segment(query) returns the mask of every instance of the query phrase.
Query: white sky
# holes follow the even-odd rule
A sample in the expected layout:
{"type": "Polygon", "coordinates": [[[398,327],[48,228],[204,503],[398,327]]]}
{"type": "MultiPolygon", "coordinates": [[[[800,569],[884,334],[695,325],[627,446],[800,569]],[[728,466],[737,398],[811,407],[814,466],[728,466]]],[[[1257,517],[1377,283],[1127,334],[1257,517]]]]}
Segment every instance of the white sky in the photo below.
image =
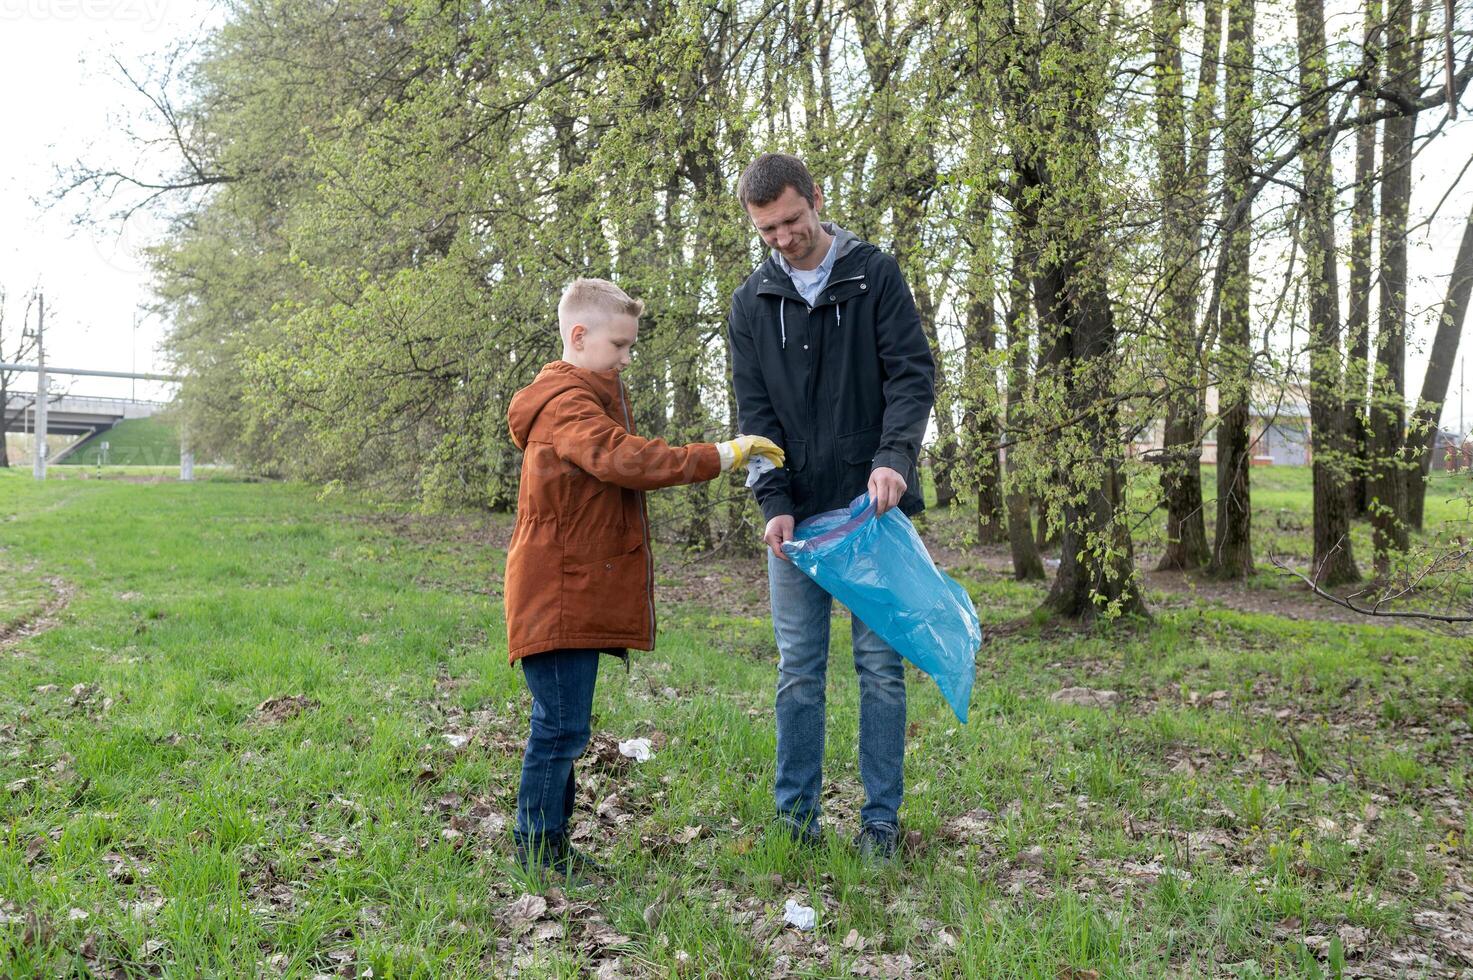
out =
{"type": "MultiPolygon", "coordinates": [[[[84,156],[90,163],[131,161],[136,155],[117,130],[119,112],[137,108],[112,73],[112,54],[131,65],[177,38],[193,35],[204,18],[213,16],[210,5],[192,0],[0,0],[0,92],[0,126],[6,149],[0,160],[0,284],[7,292],[5,354],[9,356],[27,292],[39,284],[46,293],[48,363],[66,367],[166,372],[168,366],[157,352],[165,327],[155,319],[144,319],[133,336],[134,311],[149,299],[149,276],[135,249],[159,231],[158,223],[137,217],[124,227],[72,226],[75,208],[66,204],[47,210],[43,205],[56,181],[56,169],[84,156]]],[[[132,382],[112,379],[56,377],[53,385],[71,384],[75,394],[128,396],[132,382]]],[[[139,381],[137,397],[168,399],[172,386],[139,381]]]]}
{"type": "MultiPolygon", "coordinates": [[[[40,283],[48,301],[48,361],[58,366],[162,372],[168,368],[158,350],[166,325],[146,317],[133,332],[134,312],[150,298],[148,274],[135,249],[160,232],[158,221],[137,215],[122,229],[111,223],[72,226],[75,207],[64,204],[47,211],[40,203],[56,183],[56,169],[81,157],[91,163],[136,161],[137,153],[122,135],[118,122],[123,115],[139,118],[140,100],[116,79],[110,55],[136,68],[145,58],[219,20],[219,12],[202,0],[0,0],[0,92],[0,128],[7,150],[0,158],[0,283],[8,292],[7,339],[19,321],[25,292],[40,283]]],[[[1413,321],[1407,368],[1408,392],[1414,399],[1421,386],[1433,321],[1473,198],[1472,171],[1451,194],[1434,223],[1418,232],[1411,245],[1412,289],[1408,308],[1423,313],[1413,321]]],[[[1418,158],[1412,214],[1425,218],[1473,152],[1473,119],[1455,122],[1418,158]]],[[[71,390],[88,395],[127,395],[133,386],[128,380],[74,379],[71,390]]],[[[1459,378],[1456,369],[1443,422],[1451,428],[1459,424],[1459,378]]],[[[138,397],[167,399],[170,386],[138,381],[138,397]]],[[[1465,327],[1461,355],[1473,354],[1473,331],[1465,327]]],[[[1441,120],[1441,113],[1428,113],[1420,123],[1426,129],[1441,120]]],[[[1473,427],[1473,401],[1469,401],[1465,424],[1473,427]]],[[[1330,32],[1348,25],[1336,17],[1330,32]]]]}

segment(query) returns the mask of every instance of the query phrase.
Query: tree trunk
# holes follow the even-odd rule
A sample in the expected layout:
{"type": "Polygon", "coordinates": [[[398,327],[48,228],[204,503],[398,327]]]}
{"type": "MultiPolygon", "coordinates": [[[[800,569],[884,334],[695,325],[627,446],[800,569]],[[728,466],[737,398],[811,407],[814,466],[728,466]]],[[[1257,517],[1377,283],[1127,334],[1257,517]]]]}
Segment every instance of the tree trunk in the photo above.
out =
{"type": "MultiPolygon", "coordinates": [[[[930,453],[932,475],[938,507],[951,507],[958,498],[955,476],[958,437],[953,417],[953,390],[949,382],[937,328],[937,312],[935,298],[922,277],[914,281],[913,295],[924,333],[927,339],[936,368],[935,401],[933,412],[937,430],[937,437],[930,453]]],[[[919,242],[919,219],[915,222],[914,241],[919,242]]]]}
{"type": "MultiPolygon", "coordinates": [[[[1031,230],[1021,225],[1027,225],[1026,210],[1015,206],[1012,233],[1011,275],[1006,325],[1010,359],[1007,381],[1006,423],[1009,434],[1015,438],[1025,424],[1025,399],[1031,363],[1028,332],[1030,295],[1028,269],[1036,257],[1029,254],[1027,243],[1031,230]]],[[[1045,580],[1045,571],[1030,521],[1030,501],[1026,486],[1013,475],[1014,464],[1008,463],[1006,500],[1009,544],[1015,580],[1045,580]]]]}
{"type": "Polygon", "coordinates": [[[1156,0],[1156,99],[1163,251],[1170,265],[1161,300],[1161,321],[1170,346],[1163,353],[1163,371],[1167,388],[1161,479],[1166,515],[1166,549],[1159,563],[1159,569],[1191,569],[1207,564],[1209,556],[1200,480],[1201,417],[1198,411],[1198,383],[1201,372],[1197,353],[1196,298],[1200,275],[1197,249],[1202,219],[1193,213],[1205,196],[1204,181],[1194,180],[1199,162],[1205,178],[1206,147],[1197,141],[1210,125],[1220,34],[1220,5],[1208,4],[1193,134],[1193,161],[1189,175],[1182,87],[1181,37],[1185,14],[1181,0],[1156,0]]]}
{"type": "MultiPolygon", "coordinates": [[[[1376,215],[1376,145],[1378,123],[1356,128],[1354,196],[1351,219],[1347,318],[1346,401],[1346,417],[1355,461],[1348,490],[1354,516],[1364,516],[1368,513],[1369,429],[1366,414],[1370,349],[1370,313],[1372,253],[1376,215]]],[[[1363,47],[1364,53],[1363,71],[1370,86],[1378,84],[1380,76],[1380,54],[1379,33],[1381,14],[1381,0],[1366,0],[1363,47]]],[[[1375,109],[1375,95],[1369,92],[1358,95],[1356,110],[1358,114],[1368,114],[1375,109]]]]}
{"type": "MultiPolygon", "coordinates": [[[[1041,497],[1035,501],[1037,513],[1035,537],[1035,548],[1040,551],[1050,551],[1058,549],[1060,545],[1059,530],[1055,522],[1051,520],[1046,499],[1041,497]]],[[[1035,369],[1035,378],[1041,377],[1050,365],[1050,349],[1043,337],[1043,326],[1046,321],[1042,309],[1040,297],[1046,294],[1046,286],[1036,274],[1032,277],[1031,289],[1039,319],[1039,341],[1035,369]]],[[[1038,269],[1038,254],[1035,248],[1032,269],[1038,269]]],[[[1060,478],[1056,470],[1048,476],[1049,481],[1060,478]]]]}
{"type": "MultiPolygon", "coordinates": [[[[1392,552],[1406,551],[1408,539],[1404,430],[1405,420],[1405,332],[1407,273],[1407,221],[1411,191],[1411,154],[1417,116],[1407,113],[1386,120],[1383,137],[1384,172],[1381,189],[1381,266],[1375,388],[1371,412],[1371,459],[1373,471],[1371,513],[1376,570],[1379,575],[1388,572],[1392,552]]],[[[1387,87],[1414,98],[1419,79],[1411,34],[1413,0],[1390,0],[1387,11],[1387,87]]]]}
{"type": "Polygon", "coordinates": [[[963,445],[970,462],[977,495],[977,530],[979,543],[1000,544],[1007,537],[999,485],[1001,476],[996,418],[997,398],[996,377],[991,358],[996,346],[996,317],[994,303],[993,225],[990,204],[990,192],[974,189],[969,208],[969,229],[978,239],[972,248],[967,288],[963,406],[963,445]]]}
{"type": "MultiPolygon", "coordinates": [[[[1346,435],[1341,388],[1339,303],[1335,228],[1335,191],[1332,159],[1333,139],[1326,137],[1305,148],[1302,204],[1309,316],[1310,406],[1312,434],[1313,508],[1313,577],[1327,588],[1360,579],[1351,548],[1346,435]]],[[[1296,0],[1302,132],[1311,132],[1327,126],[1329,121],[1323,0],[1296,0]]]]}
{"type": "Polygon", "coordinates": [[[1066,411],[1082,420],[1078,427],[1093,467],[1069,466],[1061,476],[1072,491],[1063,508],[1060,567],[1043,607],[1055,616],[1086,621],[1096,620],[1107,606],[1115,606],[1121,614],[1143,615],[1147,612],[1134,575],[1134,559],[1128,524],[1121,519],[1125,488],[1118,461],[1121,451],[1116,412],[1109,397],[1116,332],[1112,310],[1100,278],[1086,264],[1096,257],[1094,237],[1086,230],[1062,264],[1056,264],[1041,278],[1047,288],[1042,298],[1056,327],[1053,362],[1061,373],[1066,411]]]}
{"type": "Polygon", "coordinates": [[[1473,284],[1473,212],[1470,213],[1454,264],[1438,326],[1429,355],[1429,360],[1420,395],[1410,428],[1419,453],[1419,465],[1412,473],[1409,489],[1409,513],[1414,527],[1422,528],[1427,476],[1430,471],[1444,403],[1449,386],[1473,284]]]}
{"type": "MultiPolygon", "coordinates": [[[[1252,358],[1250,331],[1251,276],[1250,259],[1252,221],[1249,212],[1224,243],[1226,273],[1222,291],[1219,337],[1219,400],[1217,486],[1217,519],[1210,571],[1220,578],[1240,578],[1252,574],[1249,425],[1252,390],[1252,358]]],[[[1230,212],[1246,191],[1251,178],[1253,147],[1253,70],[1255,0],[1229,0],[1225,92],[1226,120],[1224,154],[1225,197],[1230,212]]]]}

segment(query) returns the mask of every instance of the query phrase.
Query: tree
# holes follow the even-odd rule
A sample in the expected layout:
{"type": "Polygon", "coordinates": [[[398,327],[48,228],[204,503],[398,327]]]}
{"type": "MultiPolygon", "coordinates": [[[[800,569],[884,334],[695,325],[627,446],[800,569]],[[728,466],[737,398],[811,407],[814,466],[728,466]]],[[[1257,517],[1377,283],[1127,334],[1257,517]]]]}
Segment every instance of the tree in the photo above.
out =
{"type": "MultiPolygon", "coordinates": [[[[1404,552],[1408,545],[1408,527],[1405,437],[1405,371],[1407,278],[1407,228],[1411,191],[1412,149],[1417,113],[1405,112],[1385,121],[1383,147],[1384,174],[1381,185],[1381,264],[1374,389],[1370,414],[1372,478],[1370,510],[1376,571],[1383,575],[1389,570],[1392,552],[1404,552]]],[[[1413,0],[1387,0],[1387,87],[1408,100],[1421,88],[1412,32],[1413,0]]]]}
{"type": "Polygon", "coordinates": [[[1254,114],[1253,69],[1255,0],[1227,0],[1228,20],[1225,91],[1226,119],[1224,157],[1224,195],[1229,204],[1223,248],[1224,285],[1221,294],[1218,360],[1219,407],[1217,449],[1217,518],[1210,570],[1220,578],[1241,578],[1252,573],[1249,427],[1253,377],[1250,325],[1252,290],[1250,263],[1252,222],[1248,211],[1236,222],[1231,215],[1249,198],[1249,185],[1253,176],[1254,114]]]}
{"type": "Polygon", "coordinates": [[[1429,356],[1421,392],[1409,429],[1418,459],[1409,479],[1409,518],[1412,526],[1422,529],[1427,477],[1431,468],[1436,438],[1466,316],[1473,283],[1473,213],[1470,213],[1453,266],[1429,356]]]}
{"type": "MultiPolygon", "coordinates": [[[[6,321],[8,309],[8,295],[4,287],[0,287],[0,361],[11,363],[23,363],[37,355],[38,338],[27,329],[33,308],[36,304],[38,293],[33,291],[27,294],[20,327],[8,348],[6,344],[6,321]]],[[[20,422],[24,415],[34,404],[34,395],[29,402],[23,400],[15,409],[10,408],[11,392],[16,386],[18,372],[0,370],[0,467],[10,467],[6,434],[20,422]]]]}
{"type": "MultiPolygon", "coordinates": [[[[1304,180],[1300,206],[1303,219],[1309,321],[1310,405],[1313,446],[1313,566],[1326,587],[1356,581],[1361,577],[1353,557],[1350,538],[1349,449],[1342,398],[1338,277],[1335,232],[1335,192],[1332,160],[1333,138],[1325,136],[1312,143],[1303,158],[1304,180]]],[[[1329,98],[1323,0],[1296,0],[1302,131],[1311,135],[1328,130],[1329,98]]]]}
{"type": "MultiPolygon", "coordinates": [[[[1352,438],[1352,450],[1357,462],[1348,491],[1354,515],[1367,513],[1370,443],[1366,411],[1370,350],[1371,268],[1376,212],[1376,143],[1379,125],[1372,121],[1355,129],[1355,168],[1353,202],[1351,216],[1347,322],[1347,342],[1345,411],[1352,438]]],[[[1374,88],[1379,84],[1381,52],[1379,46],[1381,0],[1366,0],[1360,75],[1363,86],[1356,102],[1359,115],[1370,116],[1375,104],[1374,88]]]]}
{"type": "Polygon", "coordinates": [[[1207,0],[1204,9],[1204,36],[1190,134],[1187,130],[1182,89],[1182,32],[1186,14],[1182,0],[1158,0],[1156,7],[1155,93],[1163,255],[1167,271],[1160,298],[1166,407],[1161,464],[1162,493],[1167,515],[1165,548],[1158,569],[1193,569],[1210,561],[1201,485],[1200,454],[1203,414],[1201,400],[1203,389],[1202,338],[1196,324],[1197,300],[1201,277],[1201,238],[1206,215],[1207,158],[1215,112],[1216,79],[1221,39],[1221,0],[1207,0]]]}
{"type": "MultiPolygon", "coordinates": [[[[1024,214],[1014,212],[1011,224],[1010,269],[1006,326],[1009,359],[1007,375],[1006,425],[1010,434],[1023,433],[1028,427],[1026,404],[1031,359],[1029,332],[1031,295],[1029,271],[1038,259],[1027,252],[1030,231],[1024,227],[1024,214]]],[[[1031,502],[1027,487],[1028,476],[1026,468],[1013,462],[1015,455],[1010,455],[1005,486],[1009,544],[1014,576],[1017,580],[1044,580],[1045,571],[1030,521],[1031,502]]],[[[1016,202],[1021,195],[1012,196],[1016,202]]]]}
{"type": "Polygon", "coordinates": [[[1128,520],[1124,512],[1123,441],[1115,398],[1117,324],[1108,293],[1099,129],[1109,67],[1099,48],[1105,41],[1103,10],[1090,3],[1048,3],[1036,28],[1015,13],[1016,30],[1029,47],[1016,43],[1010,51],[1033,69],[1012,73],[1031,90],[1026,94],[1015,87],[1006,101],[1015,114],[1009,132],[1020,200],[1036,202],[1038,251],[1032,284],[1040,344],[1046,352],[1046,366],[1035,383],[1052,419],[1065,420],[1058,438],[1049,444],[1059,475],[1051,508],[1060,513],[1061,563],[1044,606],[1055,617],[1090,620],[1107,615],[1144,614],[1145,606],[1137,583],[1128,520]]]}

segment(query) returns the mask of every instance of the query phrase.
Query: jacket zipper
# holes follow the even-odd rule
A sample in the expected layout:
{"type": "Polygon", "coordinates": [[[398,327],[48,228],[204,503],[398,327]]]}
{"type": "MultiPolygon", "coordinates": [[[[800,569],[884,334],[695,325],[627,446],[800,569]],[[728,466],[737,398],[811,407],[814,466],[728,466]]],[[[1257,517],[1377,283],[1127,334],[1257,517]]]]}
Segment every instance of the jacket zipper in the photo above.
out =
{"type": "MultiPolygon", "coordinates": [[[[647,605],[649,613],[649,637],[652,646],[655,638],[655,616],[653,582],[653,559],[645,507],[645,498],[643,492],[640,492],[639,509],[643,539],[647,563],[647,605]]],[[[627,432],[632,432],[632,426],[622,381],[618,384],[621,407],[627,432]]],[[[629,664],[626,659],[626,669],[629,664]]]]}

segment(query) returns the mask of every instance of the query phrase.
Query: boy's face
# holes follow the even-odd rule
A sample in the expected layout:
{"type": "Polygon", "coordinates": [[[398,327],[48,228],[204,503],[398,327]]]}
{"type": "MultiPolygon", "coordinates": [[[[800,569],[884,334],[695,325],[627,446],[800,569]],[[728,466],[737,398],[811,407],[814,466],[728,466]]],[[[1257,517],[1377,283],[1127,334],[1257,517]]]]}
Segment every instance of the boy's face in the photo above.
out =
{"type": "Polygon", "coordinates": [[[630,362],[638,331],[638,319],[627,315],[616,315],[597,320],[591,325],[576,322],[571,333],[571,350],[566,352],[564,359],[580,367],[595,371],[622,371],[630,362]]]}

